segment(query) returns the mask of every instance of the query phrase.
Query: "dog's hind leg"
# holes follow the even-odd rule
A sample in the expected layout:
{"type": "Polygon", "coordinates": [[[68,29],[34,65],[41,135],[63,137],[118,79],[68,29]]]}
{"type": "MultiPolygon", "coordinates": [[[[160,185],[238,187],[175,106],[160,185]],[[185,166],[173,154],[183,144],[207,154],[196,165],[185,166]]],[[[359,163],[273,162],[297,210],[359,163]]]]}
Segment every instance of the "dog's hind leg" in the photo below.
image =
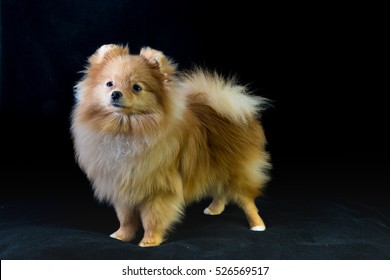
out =
{"type": "Polygon", "coordinates": [[[250,229],[253,231],[263,231],[267,228],[266,227],[263,220],[262,219],[259,214],[253,198],[251,198],[242,196],[235,200],[237,204],[244,212],[248,221],[250,229]]]}
{"type": "Polygon", "coordinates": [[[224,211],[226,203],[227,202],[225,197],[223,196],[215,196],[212,201],[208,207],[204,209],[204,214],[209,215],[217,215],[221,214],[224,211]]]}

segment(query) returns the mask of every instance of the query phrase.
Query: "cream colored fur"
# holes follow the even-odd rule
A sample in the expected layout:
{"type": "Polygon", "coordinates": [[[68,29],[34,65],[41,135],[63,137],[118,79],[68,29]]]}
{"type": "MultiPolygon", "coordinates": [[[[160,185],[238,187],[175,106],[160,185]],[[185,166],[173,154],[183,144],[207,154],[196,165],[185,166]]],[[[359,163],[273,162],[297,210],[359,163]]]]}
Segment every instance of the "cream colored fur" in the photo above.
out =
{"type": "Polygon", "coordinates": [[[205,102],[215,110],[222,116],[227,118],[236,123],[246,123],[251,118],[256,115],[268,104],[267,99],[259,96],[253,96],[249,95],[245,86],[237,84],[233,78],[229,79],[226,79],[217,73],[212,73],[199,68],[198,68],[193,71],[188,72],[183,75],[183,79],[180,84],[181,90],[183,90],[185,94],[191,94],[195,92],[205,93],[205,102]]]}

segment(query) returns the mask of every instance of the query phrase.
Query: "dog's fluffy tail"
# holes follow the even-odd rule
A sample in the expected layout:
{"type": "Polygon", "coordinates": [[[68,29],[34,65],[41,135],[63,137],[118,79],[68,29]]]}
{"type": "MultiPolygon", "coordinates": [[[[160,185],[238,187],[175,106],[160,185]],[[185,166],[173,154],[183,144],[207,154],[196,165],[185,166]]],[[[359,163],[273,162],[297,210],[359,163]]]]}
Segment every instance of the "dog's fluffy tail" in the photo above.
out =
{"type": "Polygon", "coordinates": [[[238,84],[234,78],[227,79],[215,72],[210,72],[198,68],[190,72],[184,73],[181,86],[184,88],[187,94],[201,94],[204,98],[204,102],[215,110],[220,115],[235,123],[245,124],[251,119],[259,115],[260,111],[266,108],[269,102],[268,99],[262,97],[250,95],[246,87],[238,84]]]}

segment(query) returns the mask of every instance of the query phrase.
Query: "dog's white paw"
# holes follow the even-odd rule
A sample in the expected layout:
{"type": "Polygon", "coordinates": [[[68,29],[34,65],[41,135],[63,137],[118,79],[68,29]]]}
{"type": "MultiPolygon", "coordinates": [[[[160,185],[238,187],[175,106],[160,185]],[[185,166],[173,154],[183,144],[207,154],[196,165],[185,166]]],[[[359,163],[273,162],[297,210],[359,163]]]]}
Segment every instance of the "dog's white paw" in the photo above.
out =
{"type": "Polygon", "coordinates": [[[207,215],[218,215],[215,213],[213,213],[208,207],[204,209],[203,213],[207,215]]]}
{"type": "Polygon", "coordinates": [[[251,228],[250,229],[250,230],[255,231],[265,231],[266,227],[264,225],[262,226],[255,226],[251,228]]]}

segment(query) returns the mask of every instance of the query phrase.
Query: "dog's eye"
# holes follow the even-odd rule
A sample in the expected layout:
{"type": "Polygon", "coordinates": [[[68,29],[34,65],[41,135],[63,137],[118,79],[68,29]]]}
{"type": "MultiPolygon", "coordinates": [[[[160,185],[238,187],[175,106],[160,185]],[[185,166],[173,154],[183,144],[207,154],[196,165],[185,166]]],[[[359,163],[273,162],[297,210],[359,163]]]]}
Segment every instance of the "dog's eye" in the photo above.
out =
{"type": "Polygon", "coordinates": [[[138,93],[142,90],[142,87],[138,84],[134,84],[132,87],[133,92],[138,93]]]}
{"type": "Polygon", "coordinates": [[[114,85],[112,81],[110,81],[106,83],[106,86],[110,88],[114,86],[112,85],[114,85]]]}

